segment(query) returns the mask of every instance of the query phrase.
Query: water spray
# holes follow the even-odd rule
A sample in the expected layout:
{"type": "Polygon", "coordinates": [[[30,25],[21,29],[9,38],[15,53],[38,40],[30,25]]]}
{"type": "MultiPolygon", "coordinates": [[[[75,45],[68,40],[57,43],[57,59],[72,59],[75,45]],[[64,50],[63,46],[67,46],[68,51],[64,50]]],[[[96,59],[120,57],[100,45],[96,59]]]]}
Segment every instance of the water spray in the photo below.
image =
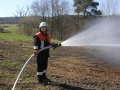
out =
{"type": "MultiPolygon", "coordinates": [[[[33,56],[34,58],[34,54],[32,54],[26,62],[19,73],[17,78],[12,88],[12,90],[15,90],[16,85],[23,71],[26,66],[30,61],[32,58],[33,56]]],[[[44,50],[52,47],[51,45],[46,47],[45,47],[39,50],[39,52],[40,52],[44,50]]],[[[52,49],[54,49],[61,46],[61,44],[55,44],[55,47],[52,49]]]]}
{"type": "Polygon", "coordinates": [[[96,51],[95,53],[97,53],[98,57],[101,57],[106,62],[110,64],[108,65],[112,64],[112,66],[117,67],[115,66],[120,67],[120,38],[120,18],[118,17],[111,17],[107,18],[100,18],[95,20],[88,25],[85,26],[89,26],[83,30],[83,31],[72,37],[62,42],[62,46],[68,46],[83,47],[87,49],[91,49],[93,50],[89,52],[94,55],[95,54],[92,52],[96,51]],[[102,52],[102,56],[101,54],[102,52]]]}

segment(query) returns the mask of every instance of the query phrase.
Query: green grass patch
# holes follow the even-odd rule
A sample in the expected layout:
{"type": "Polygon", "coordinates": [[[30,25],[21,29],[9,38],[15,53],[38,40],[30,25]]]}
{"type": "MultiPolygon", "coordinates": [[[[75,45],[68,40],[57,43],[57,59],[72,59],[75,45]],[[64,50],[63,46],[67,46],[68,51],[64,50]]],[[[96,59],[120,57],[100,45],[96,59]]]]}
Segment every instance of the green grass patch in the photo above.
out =
{"type": "Polygon", "coordinates": [[[18,26],[17,24],[1,24],[0,26],[4,28],[3,29],[6,31],[4,32],[15,33],[17,32],[19,27],[18,26]]]}
{"type": "MultiPolygon", "coordinates": [[[[1,26],[5,31],[6,32],[8,33],[0,33],[0,41],[1,39],[4,40],[17,41],[22,41],[33,40],[33,38],[29,36],[21,35],[16,34],[18,30],[19,26],[18,28],[18,24],[0,24],[0,28],[1,26]]],[[[51,39],[51,42],[57,43],[61,43],[61,41],[57,40],[51,39]]]]}
{"type": "Polygon", "coordinates": [[[57,43],[61,43],[61,41],[57,40],[51,39],[51,42],[57,43]]]}
{"type": "Polygon", "coordinates": [[[33,37],[29,36],[21,35],[6,33],[0,33],[0,40],[4,40],[15,41],[28,41],[33,40],[33,37]]]}
{"type": "Polygon", "coordinates": [[[14,62],[15,63],[11,62],[13,63],[6,61],[2,61],[1,63],[0,61],[0,65],[7,67],[14,67],[18,64],[14,62]]]}
{"type": "MultiPolygon", "coordinates": [[[[31,36],[20,35],[16,34],[6,33],[0,33],[0,40],[4,40],[15,41],[32,41],[33,39],[33,37],[31,36]]],[[[51,39],[51,42],[57,43],[61,43],[61,41],[57,40],[51,39]]]]}

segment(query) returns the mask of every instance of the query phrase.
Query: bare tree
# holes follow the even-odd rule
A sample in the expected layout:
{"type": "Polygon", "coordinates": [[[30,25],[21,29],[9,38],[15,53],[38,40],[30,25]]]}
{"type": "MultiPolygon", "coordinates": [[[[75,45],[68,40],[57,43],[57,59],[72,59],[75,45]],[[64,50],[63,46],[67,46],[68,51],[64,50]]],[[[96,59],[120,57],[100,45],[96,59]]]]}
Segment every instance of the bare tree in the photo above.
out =
{"type": "Polygon", "coordinates": [[[48,13],[50,11],[49,7],[48,0],[36,0],[35,2],[34,0],[31,6],[31,9],[33,13],[34,16],[38,16],[42,17],[42,20],[45,21],[46,21],[46,17],[49,16],[48,13]]]}
{"type": "MultiPolygon", "coordinates": [[[[22,18],[24,20],[23,24],[24,22],[24,27],[26,31],[28,29],[28,25],[30,28],[30,25],[33,26],[32,24],[28,24],[31,23],[32,23],[34,24],[35,22],[33,23],[33,21],[34,20],[28,20],[31,18],[35,20],[36,20],[36,21],[38,24],[35,25],[38,25],[39,24],[39,22],[43,21],[46,21],[47,22],[49,26],[48,28],[49,28],[48,32],[50,33],[52,38],[63,39],[63,35],[66,33],[68,25],[69,21],[68,20],[69,9],[70,9],[68,0],[35,0],[37,1],[33,1],[31,5],[31,12],[33,17],[30,17],[30,16],[26,18],[23,18],[22,17],[21,21],[22,23],[22,18]],[[38,23],[38,20],[36,18],[32,18],[35,17],[39,18],[39,21],[38,23]],[[26,21],[30,22],[28,23],[26,21]]],[[[39,27],[35,27],[37,28],[39,27]]],[[[19,11],[20,13],[20,10],[19,11]]]]}
{"type": "Polygon", "coordinates": [[[17,6],[16,11],[17,12],[12,14],[15,16],[17,22],[18,24],[19,19],[23,18],[21,17],[27,17],[25,16],[29,15],[29,11],[30,13],[29,8],[26,4],[26,7],[21,7],[17,6]]]}
{"type": "Polygon", "coordinates": [[[70,8],[69,10],[70,6],[69,8],[69,2],[66,0],[62,1],[64,0],[62,0],[59,5],[58,12],[58,16],[56,22],[58,22],[57,26],[56,24],[57,28],[57,36],[59,36],[59,38],[57,39],[63,40],[63,36],[64,37],[67,30],[69,26],[69,23],[67,22],[71,22],[69,20],[69,15],[68,17],[69,12],[70,8]]]}
{"type": "Polygon", "coordinates": [[[52,38],[62,39],[63,33],[64,35],[64,29],[66,28],[64,28],[67,22],[65,22],[66,20],[65,16],[68,17],[66,16],[69,12],[69,7],[70,9],[68,0],[58,0],[60,1],[56,0],[50,0],[49,3],[51,11],[50,9],[51,17],[50,27],[51,26],[50,30],[51,32],[50,31],[51,35],[52,38]]]}
{"type": "Polygon", "coordinates": [[[54,19],[55,15],[56,3],[59,3],[57,1],[59,0],[49,0],[50,10],[51,19],[50,24],[50,31],[51,37],[52,39],[54,35],[53,34],[55,28],[54,27],[54,19]]]}
{"type": "Polygon", "coordinates": [[[16,13],[12,14],[15,16],[20,17],[26,17],[29,13],[29,7],[27,6],[25,7],[21,7],[21,8],[18,6],[17,5],[16,13]]]}
{"type": "Polygon", "coordinates": [[[117,13],[118,5],[117,1],[113,0],[106,0],[106,3],[102,3],[102,5],[101,6],[103,15],[111,16],[119,14],[117,13]]]}
{"type": "Polygon", "coordinates": [[[39,1],[33,1],[31,5],[32,14],[35,16],[39,16],[39,11],[38,13],[39,7],[39,1]]]}
{"type": "Polygon", "coordinates": [[[29,15],[29,8],[26,4],[26,7],[21,7],[21,8],[18,6],[17,5],[16,13],[12,14],[17,18],[15,19],[19,21],[16,22],[18,22],[19,30],[20,33],[21,31],[22,24],[25,28],[24,21],[24,17],[25,17],[29,15]]]}

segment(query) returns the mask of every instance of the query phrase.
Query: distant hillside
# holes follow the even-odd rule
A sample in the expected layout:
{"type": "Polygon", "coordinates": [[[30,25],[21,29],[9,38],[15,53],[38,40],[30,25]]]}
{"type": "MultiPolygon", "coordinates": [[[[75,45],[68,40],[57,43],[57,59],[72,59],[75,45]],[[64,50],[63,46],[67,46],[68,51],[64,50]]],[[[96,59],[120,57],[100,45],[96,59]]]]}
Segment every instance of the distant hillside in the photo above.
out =
{"type": "Polygon", "coordinates": [[[17,21],[19,17],[0,17],[0,24],[13,24],[17,23],[17,21]]]}

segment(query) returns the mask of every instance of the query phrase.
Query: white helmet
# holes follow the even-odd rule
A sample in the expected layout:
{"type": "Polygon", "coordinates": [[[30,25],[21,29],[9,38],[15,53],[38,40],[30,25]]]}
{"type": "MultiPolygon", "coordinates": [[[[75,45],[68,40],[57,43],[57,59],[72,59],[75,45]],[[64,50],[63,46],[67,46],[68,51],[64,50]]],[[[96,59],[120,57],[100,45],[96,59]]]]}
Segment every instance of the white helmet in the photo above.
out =
{"type": "Polygon", "coordinates": [[[41,22],[39,26],[40,29],[42,26],[46,26],[47,28],[47,23],[45,22],[41,22]]]}

